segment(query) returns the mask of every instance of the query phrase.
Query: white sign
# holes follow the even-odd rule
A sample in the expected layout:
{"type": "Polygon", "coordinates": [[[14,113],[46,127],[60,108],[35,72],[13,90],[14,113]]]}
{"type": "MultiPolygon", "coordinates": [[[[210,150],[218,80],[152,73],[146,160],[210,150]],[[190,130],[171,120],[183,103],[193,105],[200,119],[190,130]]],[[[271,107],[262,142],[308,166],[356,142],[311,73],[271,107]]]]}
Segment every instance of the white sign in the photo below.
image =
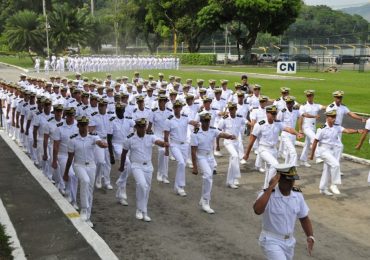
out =
{"type": "Polygon", "coordinates": [[[284,62],[278,62],[277,65],[277,73],[282,74],[295,74],[297,70],[297,65],[296,61],[286,61],[284,62]]]}

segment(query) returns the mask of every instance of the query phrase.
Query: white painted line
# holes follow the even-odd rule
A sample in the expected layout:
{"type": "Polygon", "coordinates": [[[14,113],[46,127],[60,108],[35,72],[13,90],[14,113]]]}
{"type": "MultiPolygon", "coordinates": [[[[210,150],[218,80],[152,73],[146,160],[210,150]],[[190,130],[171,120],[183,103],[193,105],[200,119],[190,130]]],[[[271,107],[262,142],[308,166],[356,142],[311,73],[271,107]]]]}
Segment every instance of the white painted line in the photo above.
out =
{"type": "Polygon", "coordinates": [[[17,156],[24,165],[41,186],[50,196],[56,203],[66,216],[72,223],[78,231],[92,247],[101,259],[114,260],[118,258],[113,252],[103,239],[79,217],[73,217],[79,214],[66,199],[62,196],[58,190],[42,173],[39,169],[37,169],[32,160],[12,141],[4,131],[0,131],[0,135],[17,156]]]}
{"type": "Polygon", "coordinates": [[[0,197],[0,223],[5,226],[5,233],[10,237],[9,240],[10,244],[11,242],[12,251],[12,255],[15,260],[23,260],[27,259],[25,256],[25,254],[21,245],[14,227],[11,221],[4,205],[0,197]]]}
{"type": "Polygon", "coordinates": [[[280,75],[268,74],[256,73],[248,72],[230,71],[221,70],[207,69],[200,69],[204,71],[219,72],[234,73],[243,74],[247,73],[249,77],[249,75],[253,75],[268,78],[266,77],[270,77],[272,79],[276,78],[277,79],[293,79],[310,80],[323,81],[326,79],[314,78],[305,77],[295,76],[288,76],[280,75]]]}

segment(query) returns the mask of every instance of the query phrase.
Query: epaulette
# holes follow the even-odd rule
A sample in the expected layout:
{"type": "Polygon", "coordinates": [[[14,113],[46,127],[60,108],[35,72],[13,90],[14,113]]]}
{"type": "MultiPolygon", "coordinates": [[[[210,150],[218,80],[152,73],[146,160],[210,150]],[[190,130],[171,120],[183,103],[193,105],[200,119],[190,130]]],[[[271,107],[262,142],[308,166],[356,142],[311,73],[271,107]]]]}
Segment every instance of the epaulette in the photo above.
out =
{"type": "Polygon", "coordinates": [[[77,132],[76,134],[70,136],[70,139],[72,139],[78,136],[77,132]]]}
{"type": "Polygon", "coordinates": [[[53,118],[55,117],[52,117],[47,120],[49,122],[55,119],[53,118]]]}
{"type": "Polygon", "coordinates": [[[89,133],[89,135],[97,136],[97,133],[89,133]]]}
{"type": "Polygon", "coordinates": [[[334,107],[334,104],[332,104],[328,106],[331,108],[334,107]]]}
{"type": "MultiPolygon", "coordinates": [[[[263,189],[264,193],[267,189],[263,189]]],[[[273,189],[272,192],[275,192],[275,189],[273,189]]]]}
{"type": "Polygon", "coordinates": [[[280,111],[285,112],[288,110],[285,108],[280,111]]]}
{"type": "Polygon", "coordinates": [[[148,107],[146,107],[144,108],[150,110],[150,108],[148,107]]]}
{"type": "Polygon", "coordinates": [[[165,108],[168,110],[172,112],[173,110],[169,108],[165,108]]]}
{"type": "Polygon", "coordinates": [[[278,122],[277,123],[281,122],[281,120],[274,120],[274,122],[278,122]]]}
{"type": "Polygon", "coordinates": [[[259,125],[261,125],[265,124],[265,120],[263,120],[259,122],[259,125]]]}
{"type": "Polygon", "coordinates": [[[92,113],[91,116],[94,116],[99,113],[96,111],[92,113]]]}
{"type": "Polygon", "coordinates": [[[227,100],[225,98],[222,97],[219,99],[223,100],[227,100]]]}
{"type": "Polygon", "coordinates": [[[244,103],[245,104],[249,104],[245,98],[244,103]]]}
{"type": "Polygon", "coordinates": [[[37,108],[35,107],[31,107],[30,110],[35,110],[37,108]]]}
{"type": "Polygon", "coordinates": [[[36,111],[36,115],[40,115],[42,112],[38,111],[37,113],[36,111]]]}
{"type": "Polygon", "coordinates": [[[152,131],[147,131],[146,134],[149,135],[154,135],[154,132],[152,131]]]}
{"type": "Polygon", "coordinates": [[[86,106],[81,109],[84,110],[85,110],[89,107],[87,106],[86,106]]]}
{"type": "Polygon", "coordinates": [[[199,128],[197,127],[198,128],[194,128],[194,132],[196,135],[199,131],[199,128]]]}
{"type": "Polygon", "coordinates": [[[282,98],[277,98],[276,101],[280,101],[281,99],[282,98]]]}
{"type": "Polygon", "coordinates": [[[63,122],[61,122],[56,125],[58,127],[59,127],[63,125],[63,122]]]}
{"type": "Polygon", "coordinates": [[[173,115],[171,115],[167,118],[170,120],[175,116],[173,115]]]}
{"type": "Polygon", "coordinates": [[[216,108],[212,107],[212,110],[219,110],[216,108]]]}
{"type": "Polygon", "coordinates": [[[293,187],[292,190],[296,192],[302,192],[302,190],[298,187],[293,187]]]}
{"type": "Polygon", "coordinates": [[[138,109],[136,108],[132,111],[135,113],[138,109]]]}
{"type": "Polygon", "coordinates": [[[60,99],[62,97],[60,96],[59,96],[55,99],[60,99]]]}
{"type": "Polygon", "coordinates": [[[224,119],[228,118],[228,115],[224,115],[223,118],[224,119]]]}
{"type": "Polygon", "coordinates": [[[136,105],[132,102],[129,102],[129,105],[134,105],[132,106],[136,105]]]}
{"type": "Polygon", "coordinates": [[[70,96],[68,96],[65,98],[66,100],[70,99],[70,96]]]}
{"type": "Polygon", "coordinates": [[[107,103],[110,105],[114,104],[114,102],[112,101],[107,103]]]}
{"type": "Polygon", "coordinates": [[[181,113],[181,116],[188,117],[188,115],[187,115],[183,113],[182,115],[181,113]]]}
{"type": "Polygon", "coordinates": [[[22,105],[24,106],[22,107],[26,107],[28,104],[28,103],[26,103],[22,105]]]}
{"type": "Polygon", "coordinates": [[[112,111],[108,111],[107,114],[114,114],[114,112],[112,111]]]}
{"type": "Polygon", "coordinates": [[[109,119],[111,121],[112,121],[116,118],[114,116],[109,119]]]}
{"type": "Polygon", "coordinates": [[[322,129],[323,129],[327,126],[325,124],[320,127],[322,129]]]}
{"type": "Polygon", "coordinates": [[[209,127],[212,129],[216,129],[216,127],[212,126],[209,127]]]}
{"type": "Polygon", "coordinates": [[[18,102],[19,104],[24,102],[24,100],[19,100],[18,102]]]}
{"type": "Polygon", "coordinates": [[[102,96],[103,99],[108,97],[105,95],[102,96]]]}
{"type": "Polygon", "coordinates": [[[294,105],[293,108],[293,110],[299,110],[299,105],[294,105]]]}
{"type": "Polygon", "coordinates": [[[132,119],[132,117],[127,116],[124,118],[128,119],[132,119]]]}
{"type": "Polygon", "coordinates": [[[252,110],[254,109],[258,109],[258,107],[253,107],[252,110]]]}
{"type": "Polygon", "coordinates": [[[80,103],[76,105],[78,106],[76,107],[79,107],[83,104],[80,103]]]}
{"type": "Polygon", "coordinates": [[[157,108],[153,108],[152,111],[153,112],[157,111],[159,109],[157,108]]]}
{"type": "Polygon", "coordinates": [[[76,102],[74,101],[76,100],[72,100],[72,101],[69,102],[71,103],[76,102]]]}
{"type": "Polygon", "coordinates": [[[243,118],[243,116],[238,114],[235,116],[242,118],[243,118]]]}
{"type": "Polygon", "coordinates": [[[132,133],[128,135],[127,138],[132,138],[130,137],[134,136],[134,133],[132,133]]]}

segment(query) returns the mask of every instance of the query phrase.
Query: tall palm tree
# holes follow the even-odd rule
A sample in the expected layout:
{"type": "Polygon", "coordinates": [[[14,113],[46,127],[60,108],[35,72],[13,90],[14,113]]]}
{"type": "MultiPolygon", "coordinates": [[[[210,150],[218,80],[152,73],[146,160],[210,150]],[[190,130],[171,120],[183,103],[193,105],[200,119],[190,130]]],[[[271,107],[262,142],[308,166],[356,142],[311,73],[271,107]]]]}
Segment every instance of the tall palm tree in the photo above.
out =
{"type": "Polygon", "coordinates": [[[26,10],[18,12],[14,15],[7,19],[5,30],[5,35],[8,42],[10,48],[17,51],[29,51],[29,49],[39,54],[43,54],[43,48],[45,45],[45,35],[41,23],[41,17],[33,11],[26,10]]]}

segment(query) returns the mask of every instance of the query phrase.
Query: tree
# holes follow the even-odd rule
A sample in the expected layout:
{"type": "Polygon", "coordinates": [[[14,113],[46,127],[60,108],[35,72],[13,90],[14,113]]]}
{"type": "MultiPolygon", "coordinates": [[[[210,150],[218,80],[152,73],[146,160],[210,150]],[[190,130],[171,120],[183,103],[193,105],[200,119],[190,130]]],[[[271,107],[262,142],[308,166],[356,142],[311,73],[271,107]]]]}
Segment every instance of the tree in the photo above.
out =
{"type": "Polygon", "coordinates": [[[245,53],[245,58],[248,60],[250,56],[251,49],[255,42],[259,33],[269,33],[274,36],[280,35],[287,29],[289,25],[293,23],[298,15],[302,4],[301,0],[281,0],[277,1],[261,0],[257,1],[253,0],[209,0],[209,5],[201,11],[201,23],[210,25],[219,26],[223,24],[236,22],[239,26],[234,30],[230,30],[237,41],[242,47],[245,53]]]}
{"type": "Polygon", "coordinates": [[[65,3],[60,5],[54,5],[53,10],[48,16],[48,21],[50,25],[49,35],[50,37],[51,47],[54,52],[60,52],[64,50],[69,46],[76,45],[87,46],[89,38],[91,39],[93,32],[93,26],[94,24],[90,15],[87,7],[81,8],[72,8],[67,4],[65,3]]]}
{"type": "Polygon", "coordinates": [[[41,16],[32,11],[24,10],[17,13],[9,18],[6,23],[5,30],[5,36],[8,42],[10,48],[17,51],[27,51],[31,50],[39,54],[43,53],[43,49],[46,45],[45,34],[41,26],[41,16]]]}

